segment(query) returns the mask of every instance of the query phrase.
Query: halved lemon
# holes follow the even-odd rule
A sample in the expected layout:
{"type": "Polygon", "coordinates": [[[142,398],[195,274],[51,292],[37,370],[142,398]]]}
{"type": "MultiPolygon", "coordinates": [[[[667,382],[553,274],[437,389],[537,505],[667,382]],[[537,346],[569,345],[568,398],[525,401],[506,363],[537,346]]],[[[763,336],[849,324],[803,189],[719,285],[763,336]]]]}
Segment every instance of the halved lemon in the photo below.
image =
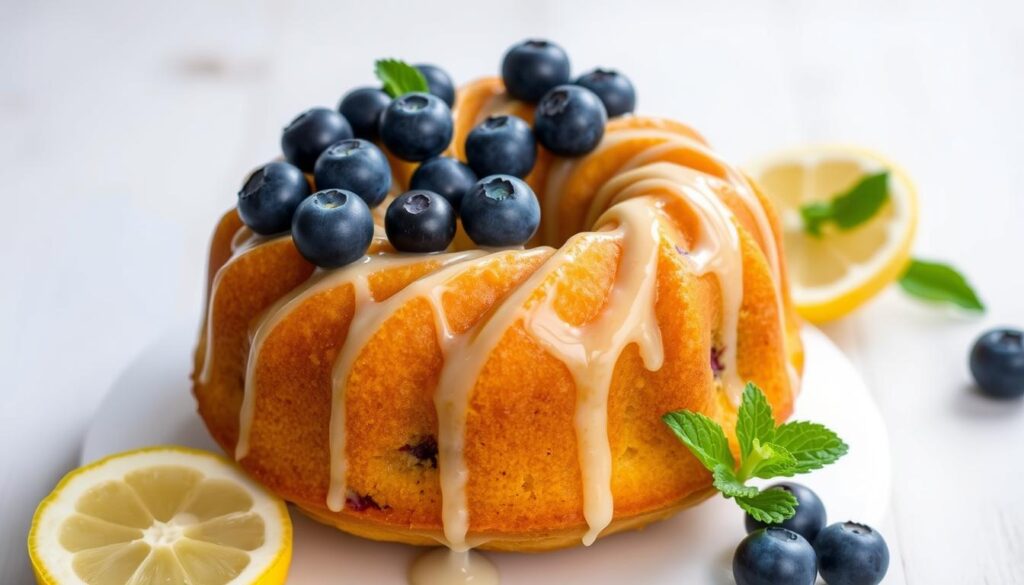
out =
{"type": "Polygon", "coordinates": [[[114,455],[69,473],[37,508],[28,538],[29,554],[40,585],[134,585],[167,584],[208,585],[285,583],[291,556],[292,527],[285,504],[248,478],[228,460],[210,453],[177,447],[156,447],[114,455]]]}
{"type": "Polygon", "coordinates": [[[918,206],[915,186],[901,169],[880,155],[862,148],[843,146],[813,146],[772,155],[747,168],[750,174],[777,206],[782,220],[785,251],[794,301],[798,312],[812,322],[830,321],[851,312],[900,277],[908,264],[918,218],[918,206]],[[888,170],[889,200],[870,220],[846,231],[828,225],[820,236],[811,235],[805,229],[800,209],[809,203],[830,201],[835,196],[845,192],[865,177],[888,170]]]}

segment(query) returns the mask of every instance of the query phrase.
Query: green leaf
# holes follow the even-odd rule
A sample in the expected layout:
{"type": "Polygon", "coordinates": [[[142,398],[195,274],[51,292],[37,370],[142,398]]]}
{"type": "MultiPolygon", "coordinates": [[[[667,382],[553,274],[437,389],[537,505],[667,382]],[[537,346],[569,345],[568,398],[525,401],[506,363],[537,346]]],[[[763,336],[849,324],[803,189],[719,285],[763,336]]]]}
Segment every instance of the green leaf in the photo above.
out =
{"type": "Polygon", "coordinates": [[[771,442],[774,437],[775,421],[772,414],[772,410],[763,391],[753,383],[748,382],[743,392],[737,420],[736,433],[741,453],[741,460],[745,459],[751,452],[755,439],[763,444],[771,442]]]}
{"type": "Polygon", "coordinates": [[[735,499],[741,508],[757,520],[771,524],[780,523],[792,517],[795,513],[798,502],[791,492],[779,489],[766,489],[751,497],[736,497],[735,499]]]}
{"type": "Polygon", "coordinates": [[[754,383],[747,383],[737,417],[736,434],[741,446],[741,464],[737,470],[725,434],[718,423],[704,415],[686,410],[670,412],[661,417],[665,423],[712,474],[714,487],[725,497],[735,499],[738,505],[754,518],[767,523],[779,523],[793,516],[797,502],[792,494],[783,490],[772,489],[761,491],[745,484],[751,478],[771,479],[777,477],[788,477],[822,467],[847,454],[848,447],[836,434],[822,425],[808,422],[792,422],[776,427],[770,406],[763,392],[754,383]]]}
{"type": "Polygon", "coordinates": [[[829,202],[817,202],[804,205],[800,210],[807,232],[816,236],[821,236],[823,225],[827,222],[833,222],[840,230],[850,230],[873,218],[889,199],[888,182],[889,175],[888,170],[862,178],[857,184],[846,191],[836,195],[829,202]]]}
{"type": "Polygon", "coordinates": [[[883,172],[867,176],[849,190],[835,197],[832,202],[833,214],[832,218],[840,229],[847,230],[867,222],[882,208],[889,198],[888,184],[889,174],[887,170],[883,172]]]}
{"type": "Polygon", "coordinates": [[[903,290],[912,296],[929,301],[951,303],[965,309],[977,311],[985,311],[984,305],[963,275],[954,268],[946,264],[935,262],[913,259],[899,282],[903,290]]]}
{"type": "Polygon", "coordinates": [[[380,59],[375,62],[375,73],[382,83],[384,91],[393,98],[413,92],[427,92],[429,88],[426,79],[419,70],[403,61],[395,59],[380,59]]]}
{"type": "Polygon", "coordinates": [[[759,492],[758,488],[744,485],[737,477],[733,469],[721,464],[714,468],[713,473],[713,485],[717,489],[726,497],[753,497],[759,492]]]}
{"type": "Polygon", "coordinates": [[[756,444],[755,449],[758,461],[749,472],[749,476],[765,479],[770,479],[776,477],[790,477],[794,475],[797,463],[795,458],[785,448],[772,443],[756,444]]]}
{"type": "Polygon", "coordinates": [[[735,464],[725,435],[719,424],[702,414],[684,410],[666,413],[662,419],[692,453],[708,470],[712,471],[719,465],[724,465],[731,469],[735,464]]]}
{"type": "Polygon", "coordinates": [[[850,448],[834,432],[822,425],[815,423],[803,421],[794,421],[783,424],[776,429],[775,436],[775,445],[784,449],[792,456],[795,462],[794,473],[804,473],[821,468],[834,462],[847,453],[850,448]]]}
{"type": "Polygon", "coordinates": [[[805,224],[805,230],[812,235],[819,237],[822,235],[822,227],[825,222],[830,220],[833,212],[831,203],[816,202],[803,205],[800,209],[800,212],[805,224]]]}

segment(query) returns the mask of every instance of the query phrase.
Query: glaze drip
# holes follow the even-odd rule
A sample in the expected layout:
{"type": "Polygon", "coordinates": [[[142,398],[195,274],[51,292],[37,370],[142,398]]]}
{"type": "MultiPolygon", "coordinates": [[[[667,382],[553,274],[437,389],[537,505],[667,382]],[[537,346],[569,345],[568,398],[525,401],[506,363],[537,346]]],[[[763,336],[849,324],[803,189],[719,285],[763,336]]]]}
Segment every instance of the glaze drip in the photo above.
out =
{"type": "Polygon", "coordinates": [[[720,375],[724,388],[734,404],[738,405],[743,387],[737,361],[739,317],[743,299],[743,262],[738,232],[731,213],[718,197],[715,189],[721,186],[721,182],[705,174],[668,163],[656,163],[623,173],[605,185],[599,195],[610,202],[624,201],[657,193],[661,207],[672,202],[683,203],[699,217],[701,230],[693,246],[687,252],[685,257],[697,275],[713,274],[718,281],[722,302],[722,315],[720,327],[721,347],[717,357],[724,366],[720,375]]]}
{"type": "Polygon", "coordinates": [[[294,289],[264,312],[250,331],[251,344],[247,362],[243,399],[239,417],[239,435],[235,451],[235,460],[240,460],[248,454],[251,428],[255,407],[256,369],[266,339],[291,312],[311,297],[325,291],[351,283],[355,288],[356,307],[369,296],[369,278],[374,272],[423,262],[421,257],[414,255],[367,256],[358,262],[342,269],[327,270],[317,269],[305,283],[294,289]]]}
{"type": "Polygon", "coordinates": [[[201,368],[196,380],[203,385],[209,383],[215,355],[212,324],[216,297],[222,278],[230,264],[238,261],[248,253],[260,246],[279,240],[290,237],[290,235],[285,235],[274,237],[260,236],[246,227],[241,227],[232,239],[231,246],[232,256],[215,274],[207,301],[207,312],[204,324],[205,350],[201,368]]]}
{"type": "Polygon", "coordinates": [[[614,505],[611,491],[612,461],[607,428],[608,400],[614,368],[622,352],[628,345],[637,344],[645,367],[652,372],[660,369],[664,360],[661,333],[655,315],[658,251],[660,241],[658,213],[649,201],[635,200],[613,207],[598,224],[617,225],[612,231],[600,232],[594,237],[616,240],[621,245],[621,255],[615,283],[599,316],[585,325],[573,326],[560,318],[554,308],[553,295],[523,317],[526,330],[552,354],[563,362],[571,373],[577,392],[575,422],[584,495],[584,515],[589,528],[582,541],[589,546],[612,520],[614,505]]]}
{"type": "MultiPolygon", "coordinates": [[[[640,141],[647,145],[616,168],[618,176],[655,163],[688,170],[681,162],[659,162],[676,160],[680,156],[711,168],[693,172],[707,178],[719,178],[721,188],[729,190],[740,201],[756,227],[755,234],[774,277],[775,301],[779,316],[780,330],[784,332],[784,316],[783,281],[780,257],[781,253],[768,214],[746,176],[719,156],[699,139],[661,128],[652,127],[609,132],[591,156],[596,157],[613,150],[630,141],[640,141]]],[[[546,185],[546,193],[560,193],[573,174],[580,171],[580,163],[573,159],[561,159],[551,164],[546,185]]],[[[542,201],[544,222],[543,228],[547,242],[559,240],[560,198],[548,197],[542,201]]],[[[610,193],[600,188],[591,201],[585,217],[584,227],[593,225],[600,214],[611,205],[610,193]]],[[[607,182],[615,182],[615,177],[607,182]]]]}
{"type": "MultiPolygon", "coordinates": [[[[330,486],[328,491],[327,504],[329,509],[336,512],[342,509],[345,502],[347,463],[345,453],[346,441],[345,390],[348,379],[359,355],[387,319],[413,298],[427,298],[434,314],[438,336],[443,355],[454,337],[447,320],[443,315],[441,299],[445,291],[444,283],[471,266],[471,261],[486,256],[485,251],[472,251],[440,255],[436,258],[440,268],[418,279],[384,301],[375,302],[369,289],[368,274],[364,273],[355,279],[356,289],[355,311],[346,341],[336,359],[332,374],[332,405],[330,425],[330,486]]],[[[375,258],[369,256],[366,265],[372,263],[375,258]]],[[[422,256],[411,256],[422,261],[422,256]]]]}
{"type": "Polygon", "coordinates": [[[441,548],[429,551],[421,555],[413,562],[409,572],[409,581],[411,585],[498,585],[499,579],[496,567],[484,556],[473,551],[456,552],[441,548]]]}

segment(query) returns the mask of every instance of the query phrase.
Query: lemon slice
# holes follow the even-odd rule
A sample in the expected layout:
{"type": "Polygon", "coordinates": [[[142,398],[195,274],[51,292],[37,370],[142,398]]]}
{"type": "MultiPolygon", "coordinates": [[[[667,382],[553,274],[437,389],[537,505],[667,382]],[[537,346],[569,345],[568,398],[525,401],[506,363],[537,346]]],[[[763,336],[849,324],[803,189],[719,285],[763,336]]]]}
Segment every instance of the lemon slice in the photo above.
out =
{"type": "Polygon", "coordinates": [[[172,447],[159,447],[118,454],[69,473],[37,508],[27,542],[38,583],[48,585],[134,585],[167,584],[208,585],[285,583],[291,556],[292,527],[285,504],[253,482],[226,459],[201,451],[172,447]]]}
{"type": "Polygon", "coordinates": [[[752,177],[775,203],[781,215],[785,250],[794,302],[799,313],[812,322],[822,322],[838,318],[854,310],[898,278],[907,267],[918,218],[917,192],[905,173],[882,156],[864,149],[844,146],[816,146],[780,153],[767,158],[749,168],[752,177]],[[889,201],[868,221],[848,230],[840,230],[829,224],[820,237],[811,235],[805,231],[800,208],[809,203],[830,201],[835,195],[845,192],[865,177],[883,171],[889,171],[889,201]]]}

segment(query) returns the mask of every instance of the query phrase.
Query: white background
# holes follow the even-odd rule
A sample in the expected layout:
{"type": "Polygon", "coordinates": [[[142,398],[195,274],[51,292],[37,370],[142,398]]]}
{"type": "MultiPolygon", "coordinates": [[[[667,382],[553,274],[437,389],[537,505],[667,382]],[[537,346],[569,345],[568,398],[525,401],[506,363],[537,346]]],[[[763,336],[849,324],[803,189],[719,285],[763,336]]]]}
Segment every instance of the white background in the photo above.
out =
{"type": "Polygon", "coordinates": [[[124,364],[176,322],[197,322],[208,236],[219,213],[230,206],[245,171],[276,154],[280,128],[296,113],[311,105],[333,105],[348,87],[372,82],[372,60],[384,55],[442,64],[458,81],[496,72],[503,48],[525,36],[552,37],[567,48],[578,71],[602,64],[626,71],[638,87],[640,111],[680,118],[698,127],[728,157],[741,162],[777,148],[812,142],[846,142],[870,145],[902,163],[917,180],[923,201],[917,253],[962,266],[990,308],[980,319],[918,305],[892,289],[857,314],[825,329],[861,368],[890,426],[895,464],[892,519],[887,534],[907,584],[1023,583],[1024,570],[1024,403],[989,402],[972,392],[965,359],[972,339],[986,326],[1024,323],[1024,4],[1013,2],[816,1],[674,2],[388,2],[184,1],[0,2],[0,584],[21,584],[30,580],[23,542],[33,507],[77,458],[81,437],[100,398],[124,364]]]}

